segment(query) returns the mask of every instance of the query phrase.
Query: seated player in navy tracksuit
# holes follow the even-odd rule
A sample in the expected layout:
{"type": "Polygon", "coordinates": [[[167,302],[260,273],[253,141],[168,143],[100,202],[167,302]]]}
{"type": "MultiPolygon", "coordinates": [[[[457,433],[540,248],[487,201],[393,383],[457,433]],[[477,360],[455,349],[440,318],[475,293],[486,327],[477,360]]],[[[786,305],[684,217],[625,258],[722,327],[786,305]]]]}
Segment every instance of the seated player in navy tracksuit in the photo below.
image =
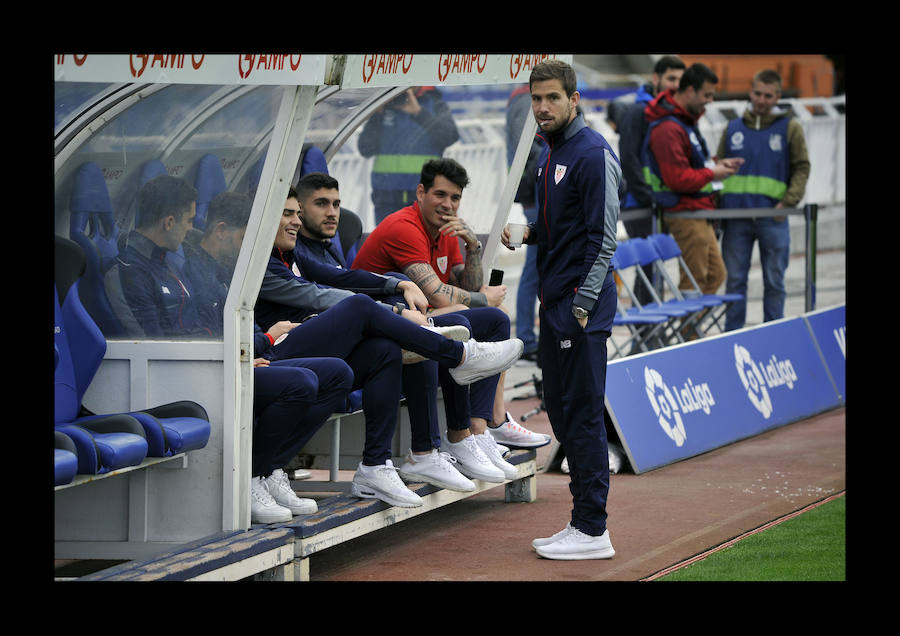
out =
{"type": "MultiPolygon", "coordinates": [[[[404,478],[423,480],[439,486],[468,491],[475,487],[468,479],[460,479],[454,475],[458,470],[469,477],[494,482],[517,478],[517,469],[502,458],[504,450],[489,436],[471,431],[472,440],[448,444],[442,449],[437,410],[437,387],[442,387],[448,429],[463,432],[470,428],[474,396],[477,388],[482,403],[479,413],[492,408],[497,377],[487,378],[469,387],[460,387],[446,370],[433,361],[427,360],[420,363],[403,365],[402,387],[409,411],[412,433],[411,449],[399,471],[404,478]],[[455,467],[439,452],[439,447],[456,460],[455,467]]],[[[427,308],[427,300],[418,287],[401,274],[377,274],[358,269],[348,270],[342,255],[330,238],[335,235],[340,207],[336,180],[324,173],[311,173],[301,178],[295,190],[299,196],[301,224],[294,250],[294,268],[308,281],[344,292],[367,293],[390,303],[403,301],[412,306],[427,308]],[[384,291],[374,292],[396,286],[396,295],[385,297],[384,291]]],[[[454,313],[431,317],[436,326],[462,325],[471,335],[473,327],[465,315],[454,313]]],[[[498,310],[507,325],[504,331],[502,323],[493,333],[481,328],[477,333],[489,333],[495,341],[509,338],[508,319],[498,310]]]]}
{"type": "MultiPolygon", "coordinates": [[[[314,355],[334,355],[348,361],[356,377],[354,389],[362,388],[367,432],[362,461],[354,477],[353,491],[357,496],[378,497],[394,505],[421,506],[421,499],[402,484],[390,459],[390,443],[397,420],[402,378],[401,348],[417,353],[449,369],[449,374],[457,384],[468,384],[506,369],[521,355],[522,345],[518,340],[482,343],[470,339],[463,343],[450,340],[433,331],[424,316],[418,310],[387,305],[360,293],[316,285],[306,280],[295,270],[294,250],[299,225],[299,204],[294,191],[288,197],[255,309],[256,320],[264,330],[281,321],[303,323],[294,330],[309,335],[301,337],[292,330],[282,345],[291,356],[314,355]]],[[[456,414],[455,419],[461,422],[464,418],[456,414]]]]}

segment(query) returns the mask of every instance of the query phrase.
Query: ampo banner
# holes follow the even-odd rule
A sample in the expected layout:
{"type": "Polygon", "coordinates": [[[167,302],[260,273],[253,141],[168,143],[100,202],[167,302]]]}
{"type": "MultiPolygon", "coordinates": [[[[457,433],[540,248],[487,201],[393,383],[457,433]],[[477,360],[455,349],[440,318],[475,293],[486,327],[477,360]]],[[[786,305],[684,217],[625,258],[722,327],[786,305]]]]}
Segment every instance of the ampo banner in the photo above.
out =
{"type": "Polygon", "coordinates": [[[801,317],[768,323],[759,327],[729,333],[674,347],[612,361],[607,366],[606,406],[636,474],[681,460],[839,406],[841,402],[805,320],[801,317]]]}

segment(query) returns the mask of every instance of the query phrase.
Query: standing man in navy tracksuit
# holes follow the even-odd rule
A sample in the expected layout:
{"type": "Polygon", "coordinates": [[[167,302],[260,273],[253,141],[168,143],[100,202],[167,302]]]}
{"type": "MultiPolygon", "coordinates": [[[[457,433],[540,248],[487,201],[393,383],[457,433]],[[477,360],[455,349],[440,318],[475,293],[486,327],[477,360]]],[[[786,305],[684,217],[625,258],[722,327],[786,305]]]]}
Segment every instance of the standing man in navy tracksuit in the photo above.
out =
{"type": "MultiPolygon", "coordinates": [[[[535,539],[532,545],[541,557],[554,559],[585,559],[612,558],[614,554],[606,524],[606,504],[609,487],[609,464],[604,418],[604,401],[607,358],[606,346],[616,310],[617,296],[610,260],[615,251],[621,180],[621,164],[604,138],[587,127],[583,116],[575,111],[580,98],[573,68],[557,59],[537,64],[530,77],[532,110],[546,145],[538,161],[537,180],[538,218],[526,231],[524,243],[537,243],[540,304],[540,351],[544,382],[544,399],[554,433],[562,445],[569,464],[573,502],[572,517],[566,528],[550,537],[535,539]]],[[[508,228],[503,229],[501,240],[508,247],[508,228]]]]}

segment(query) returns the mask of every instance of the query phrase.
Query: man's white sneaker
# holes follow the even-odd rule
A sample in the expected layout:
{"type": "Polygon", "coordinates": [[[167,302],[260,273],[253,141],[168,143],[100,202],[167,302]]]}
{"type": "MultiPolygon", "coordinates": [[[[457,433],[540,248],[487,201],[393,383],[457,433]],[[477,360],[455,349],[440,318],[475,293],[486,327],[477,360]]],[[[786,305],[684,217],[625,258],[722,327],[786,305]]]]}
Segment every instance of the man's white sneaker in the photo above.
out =
{"type": "Polygon", "coordinates": [[[576,528],[572,529],[556,541],[535,548],[538,555],[544,558],[562,560],[610,559],[616,554],[610,542],[608,529],[602,535],[596,536],[587,535],[576,528]]]}
{"type": "Polygon", "coordinates": [[[273,498],[266,487],[266,481],[261,477],[253,477],[251,480],[250,490],[251,504],[251,523],[262,523],[266,524],[270,523],[287,522],[291,521],[292,517],[291,511],[287,508],[280,506],[273,498]]]}
{"type": "Polygon", "coordinates": [[[402,507],[419,507],[424,503],[420,496],[410,490],[404,485],[390,459],[387,459],[385,464],[377,466],[367,466],[360,463],[351,483],[351,495],[362,498],[376,498],[395,506],[402,507]]]}
{"type": "Polygon", "coordinates": [[[506,479],[513,480],[518,478],[518,471],[516,467],[505,460],[501,448],[490,434],[486,433],[472,435],[476,440],[482,450],[494,466],[500,469],[503,473],[506,479]]]}
{"type": "Polygon", "coordinates": [[[449,369],[449,373],[456,383],[460,385],[467,385],[490,376],[498,374],[510,368],[524,351],[524,344],[520,339],[515,338],[497,342],[481,342],[471,339],[465,343],[465,360],[457,367],[449,369]]]}
{"type": "Polygon", "coordinates": [[[302,498],[298,497],[290,485],[290,481],[286,473],[281,469],[277,469],[265,480],[267,489],[276,503],[290,510],[293,515],[310,514],[317,512],[317,505],[314,499],[302,498]]]}
{"type": "Polygon", "coordinates": [[[459,472],[455,466],[457,460],[447,453],[433,449],[429,455],[414,455],[411,451],[407,454],[405,463],[399,467],[398,471],[400,476],[408,482],[425,482],[441,488],[462,492],[472,492],[477,488],[476,484],[459,472]]]}
{"type": "Polygon", "coordinates": [[[533,432],[519,424],[512,416],[509,412],[507,412],[505,421],[496,428],[487,427],[491,434],[497,442],[509,446],[524,448],[534,448],[541,447],[551,442],[551,436],[533,432]]]}
{"type": "Polygon", "coordinates": [[[571,524],[568,522],[564,529],[548,537],[537,538],[532,541],[532,546],[535,550],[539,547],[545,546],[558,540],[567,534],[572,528],[571,524]]]}
{"type": "MultiPolygon", "coordinates": [[[[466,325],[452,325],[444,326],[422,325],[422,327],[452,340],[466,342],[472,337],[466,325]]],[[[413,364],[424,361],[426,358],[420,354],[404,349],[402,352],[402,364],[413,364]]]]}
{"type": "Polygon", "coordinates": [[[481,448],[473,435],[469,435],[459,442],[454,443],[446,441],[447,452],[456,459],[457,470],[471,479],[479,479],[493,483],[500,483],[506,480],[505,473],[494,465],[481,448]]]}

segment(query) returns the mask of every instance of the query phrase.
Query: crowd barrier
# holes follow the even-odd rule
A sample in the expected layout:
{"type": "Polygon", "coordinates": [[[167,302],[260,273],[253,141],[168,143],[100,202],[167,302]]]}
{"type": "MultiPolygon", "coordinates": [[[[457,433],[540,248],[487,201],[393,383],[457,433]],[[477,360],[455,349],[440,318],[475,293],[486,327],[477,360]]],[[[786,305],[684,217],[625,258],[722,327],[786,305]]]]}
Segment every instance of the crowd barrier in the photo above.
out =
{"type": "Polygon", "coordinates": [[[846,405],[845,363],[846,359],[845,304],[715,336],[608,362],[605,406],[635,474],[643,473],[826,411],[846,405]]]}

